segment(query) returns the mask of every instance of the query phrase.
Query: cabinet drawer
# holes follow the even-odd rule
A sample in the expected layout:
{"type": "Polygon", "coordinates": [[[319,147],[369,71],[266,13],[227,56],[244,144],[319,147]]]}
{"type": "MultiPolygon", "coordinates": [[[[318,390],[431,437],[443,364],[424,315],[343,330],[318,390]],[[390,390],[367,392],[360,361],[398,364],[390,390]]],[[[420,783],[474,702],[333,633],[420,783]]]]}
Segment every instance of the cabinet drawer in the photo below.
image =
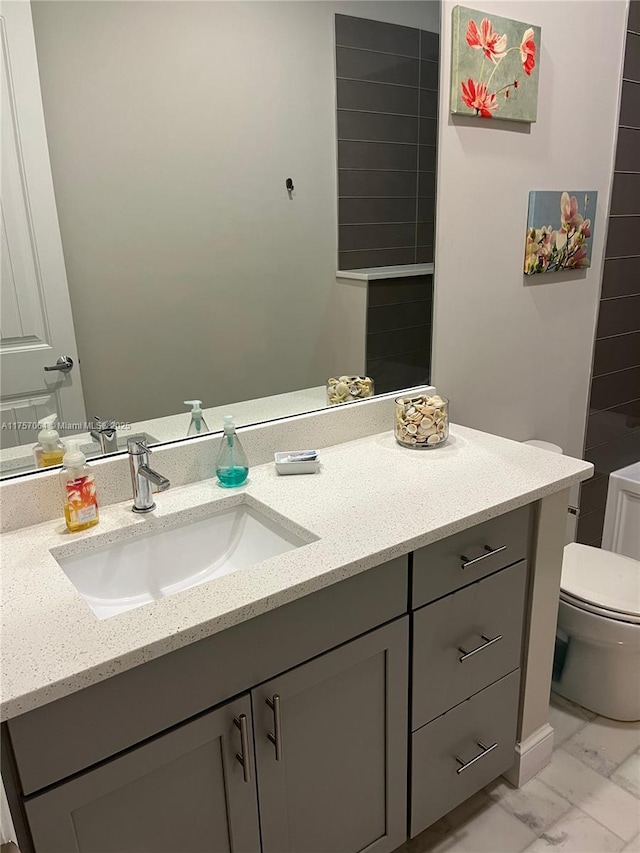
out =
{"type": "Polygon", "coordinates": [[[456,590],[526,557],[529,533],[530,506],[525,506],[422,548],[414,553],[413,566],[412,607],[416,608],[456,590]]]}
{"type": "Polygon", "coordinates": [[[523,615],[526,581],[526,561],[522,561],[422,608],[413,614],[413,687],[412,730],[418,728],[520,666],[523,615]]]}
{"type": "Polygon", "coordinates": [[[411,838],[418,834],[508,769],[514,762],[520,674],[517,670],[412,734],[411,838]]]}

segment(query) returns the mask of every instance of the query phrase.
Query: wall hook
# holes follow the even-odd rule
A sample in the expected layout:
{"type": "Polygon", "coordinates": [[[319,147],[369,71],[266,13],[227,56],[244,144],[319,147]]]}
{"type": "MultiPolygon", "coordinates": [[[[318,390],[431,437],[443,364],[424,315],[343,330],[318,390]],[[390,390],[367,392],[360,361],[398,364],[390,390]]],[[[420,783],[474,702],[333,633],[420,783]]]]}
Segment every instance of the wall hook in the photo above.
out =
{"type": "Polygon", "coordinates": [[[294,184],[293,180],[290,177],[286,179],[285,185],[290,198],[292,197],[292,193],[294,189],[294,184]]]}

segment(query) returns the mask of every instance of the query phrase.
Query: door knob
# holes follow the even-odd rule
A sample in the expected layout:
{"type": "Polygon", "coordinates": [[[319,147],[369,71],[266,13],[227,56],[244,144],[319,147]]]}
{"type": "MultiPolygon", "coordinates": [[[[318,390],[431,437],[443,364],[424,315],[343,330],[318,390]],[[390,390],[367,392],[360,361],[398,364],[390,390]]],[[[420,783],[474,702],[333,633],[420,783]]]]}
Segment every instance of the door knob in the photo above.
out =
{"type": "Polygon", "coordinates": [[[48,372],[53,371],[57,371],[66,372],[70,371],[74,367],[74,363],[73,359],[69,356],[60,356],[57,360],[55,365],[49,366],[44,366],[44,371],[48,372]]]}

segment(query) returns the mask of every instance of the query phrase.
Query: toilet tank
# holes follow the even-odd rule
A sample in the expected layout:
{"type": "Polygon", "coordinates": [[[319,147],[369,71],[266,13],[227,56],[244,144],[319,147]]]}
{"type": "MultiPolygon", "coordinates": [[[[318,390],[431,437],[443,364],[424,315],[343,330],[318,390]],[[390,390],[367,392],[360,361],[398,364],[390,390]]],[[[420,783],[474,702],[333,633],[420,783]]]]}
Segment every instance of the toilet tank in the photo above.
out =
{"type": "Polygon", "coordinates": [[[603,549],[640,560],[640,461],[611,473],[609,479],[602,544],[603,549]]]}

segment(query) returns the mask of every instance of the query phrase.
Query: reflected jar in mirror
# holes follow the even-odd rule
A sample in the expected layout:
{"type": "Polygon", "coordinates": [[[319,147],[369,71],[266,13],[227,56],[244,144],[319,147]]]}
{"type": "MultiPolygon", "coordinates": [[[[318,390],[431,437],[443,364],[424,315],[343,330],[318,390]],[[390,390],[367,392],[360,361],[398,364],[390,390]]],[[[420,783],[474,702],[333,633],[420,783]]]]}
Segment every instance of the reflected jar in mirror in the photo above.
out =
{"type": "Polygon", "coordinates": [[[341,376],[338,378],[331,378],[327,380],[327,401],[328,405],[336,405],[340,404],[368,398],[374,395],[374,382],[370,377],[362,376],[341,376]]]}
{"type": "Polygon", "coordinates": [[[408,397],[396,398],[395,436],[398,443],[403,446],[414,449],[433,449],[441,446],[447,441],[449,433],[449,400],[439,395],[419,395],[408,397]]]}

